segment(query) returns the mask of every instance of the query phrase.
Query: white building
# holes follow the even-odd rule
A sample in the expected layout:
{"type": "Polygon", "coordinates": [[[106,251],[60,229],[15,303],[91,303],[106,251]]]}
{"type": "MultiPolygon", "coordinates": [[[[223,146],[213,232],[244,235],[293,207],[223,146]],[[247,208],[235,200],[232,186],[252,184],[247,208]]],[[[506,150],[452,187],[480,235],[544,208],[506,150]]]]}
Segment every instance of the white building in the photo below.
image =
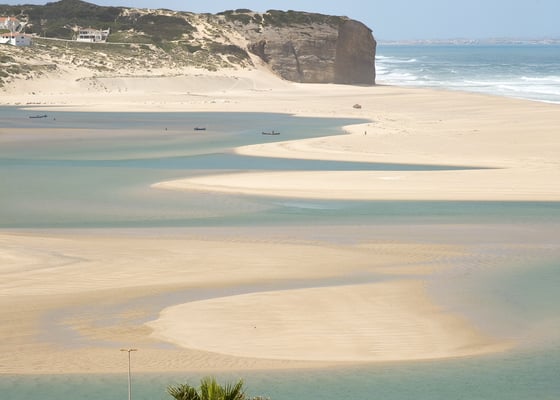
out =
{"type": "Polygon", "coordinates": [[[20,21],[13,17],[0,17],[0,30],[8,30],[12,32],[16,32],[20,31],[23,26],[22,25],[20,21]]]}
{"type": "Polygon", "coordinates": [[[13,32],[7,32],[9,33],[4,33],[0,35],[0,44],[8,44],[16,46],[30,46],[32,42],[31,37],[32,36],[21,33],[13,32]]]}
{"type": "Polygon", "coordinates": [[[92,43],[99,42],[106,42],[107,38],[109,35],[110,31],[109,29],[105,30],[100,30],[89,28],[80,28],[77,36],[76,40],[82,42],[88,42],[92,43]]]}
{"type": "Polygon", "coordinates": [[[20,22],[19,20],[14,17],[0,17],[0,31],[8,31],[0,34],[0,44],[10,44],[16,46],[31,46],[31,36],[21,33],[25,25],[20,22]]]}

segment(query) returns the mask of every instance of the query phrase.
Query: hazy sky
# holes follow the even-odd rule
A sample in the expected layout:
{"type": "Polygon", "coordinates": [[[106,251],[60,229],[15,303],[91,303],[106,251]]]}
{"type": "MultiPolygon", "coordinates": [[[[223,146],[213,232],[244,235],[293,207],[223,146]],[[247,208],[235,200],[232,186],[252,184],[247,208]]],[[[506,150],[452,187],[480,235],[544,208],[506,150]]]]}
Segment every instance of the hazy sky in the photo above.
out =
{"type": "MultiPolygon", "coordinates": [[[[230,9],[246,8],[258,11],[273,9],[306,11],[345,16],[362,21],[371,28],[378,40],[478,38],[560,38],[560,0],[345,0],[341,1],[321,0],[227,0],[91,0],[94,4],[148,8],[164,8],[185,11],[214,13],[230,9]]],[[[45,0],[0,0],[0,4],[46,4],[45,0]]]]}

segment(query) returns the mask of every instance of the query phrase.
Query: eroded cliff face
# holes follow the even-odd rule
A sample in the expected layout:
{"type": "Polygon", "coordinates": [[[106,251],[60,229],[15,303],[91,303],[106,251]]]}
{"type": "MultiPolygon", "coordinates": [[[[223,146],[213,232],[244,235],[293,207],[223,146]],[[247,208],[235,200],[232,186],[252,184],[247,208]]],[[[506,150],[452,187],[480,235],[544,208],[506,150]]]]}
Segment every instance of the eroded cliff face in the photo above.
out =
{"type": "Polygon", "coordinates": [[[376,43],[371,30],[360,22],[341,17],[333,17],[314,14],[274,11],[275,18],[267,18],[267,14],[257,14],[258,18],[242,24],[238,23],[233,25],[249,40],[248,50],[259,57],[270,66],[272,70],[286,80],[305,83],[330,83],[375,85],[375,59],[376,43]],[[290,21],[290,16],[294,18],[297,14],[297,21],[290,21]]]}
{"type": "Polygon", "coordinates": [[[319,83],[334,82],[336,50],[337,46],[338,28],[323,24],[319,26],[313,25],[307,25],[279,27],[264,27],[259,34],[251,35],[250,40],[249,50],[258,56],[269,65],[272,70],[286,80],[309,83],[319,83]]]}
{"type": "Polygon", "coordinates": [[[334,82],[341,84],[366,84],[371,85],[375,84],[376,71],[375,70],[375,55],[376,43],[371,31],[367,26],[360,22],[352,20],[342,22],[339,28],[334,69],[334,82]]]}

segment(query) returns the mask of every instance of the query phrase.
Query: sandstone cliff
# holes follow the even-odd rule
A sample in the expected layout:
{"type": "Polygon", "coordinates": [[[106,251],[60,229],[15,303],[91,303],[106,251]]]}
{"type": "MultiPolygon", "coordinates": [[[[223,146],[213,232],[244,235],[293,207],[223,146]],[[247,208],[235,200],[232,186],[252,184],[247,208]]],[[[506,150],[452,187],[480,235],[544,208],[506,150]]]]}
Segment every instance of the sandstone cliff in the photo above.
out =
{"type": "Polygon", "coordinates": [[[335,69],[334,82],[344,84],[374,84],[376,75],[375,66],[375,55],[376,43],[370,29],[360,22],[349,20],[342,23],[339,28],[334,69],[335,69]]]}
{"type": "Polygon", "coordinates": [[[253,17],[241,23],[235,23],[231,25],[249,40],[248,49],[269,65],[271,69],[285,79],[298,82],[311,83],[375,84],[375,59],[376,43],[371,30],[362,23],[342,17],[334,17],[317,14],[276,11],[272,10],[262,15],[249,12],[231,12],[225,17],[231,19],[242,14],[253,17]]]}

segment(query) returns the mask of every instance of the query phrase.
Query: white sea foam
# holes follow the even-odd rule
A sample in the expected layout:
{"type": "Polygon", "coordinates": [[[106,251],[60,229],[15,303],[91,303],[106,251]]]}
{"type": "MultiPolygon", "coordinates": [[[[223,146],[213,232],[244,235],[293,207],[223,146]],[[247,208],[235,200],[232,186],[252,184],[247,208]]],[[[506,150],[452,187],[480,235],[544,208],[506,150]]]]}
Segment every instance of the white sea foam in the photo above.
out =
{"type": "Polygon", "coordinates": [[[376,57],[377,81],[382,84],[446,88],[454,90],[470,91],[545,102],[560,103],[560,46],[385,46],[379,49],[380,54],[376,57]]]}

